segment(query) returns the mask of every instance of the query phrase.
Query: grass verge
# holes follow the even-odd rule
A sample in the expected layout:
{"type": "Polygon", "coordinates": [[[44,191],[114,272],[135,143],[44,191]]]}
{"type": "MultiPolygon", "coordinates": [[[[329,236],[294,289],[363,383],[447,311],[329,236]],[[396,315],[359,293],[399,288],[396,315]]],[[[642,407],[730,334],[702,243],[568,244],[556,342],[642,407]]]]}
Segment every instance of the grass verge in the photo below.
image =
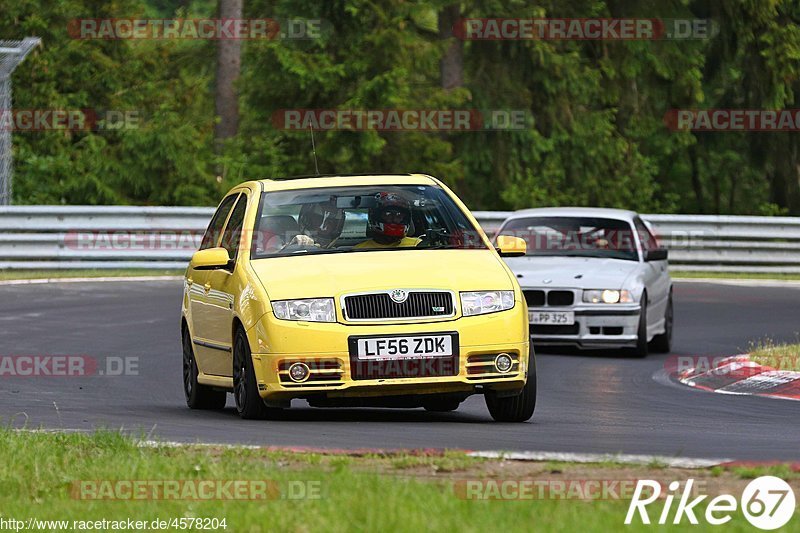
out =
{"type": "Polygon", "coordinates": [[[800,371],[800,344],[780,343],[775,343],[771,341],[761,341],[753,346],[751,350],[751,359],[759,364],[781,370],[800,371]]]}
{"type": "Polygon", "coordinates": [[[68,269],[60,270],[0,270],[0,280],[46,279],[65,278],[98,277],[116,277],[139,276],[178,276],[183,275],[184,270],[164,270],[142,269],[68,269]]]}
{"type": "MultiPolygon", "coordinates": [[[[559,499],[535,499],[508,501],[466,499],[458,496],[457,485],[465,480],[632,480],[644,478],[668,481],[692,478],[738,495],[747,480],[725,469],[696,471],[605,464],[537,463],[468,458],[454,452],[436,456],[351,456],[289,453],[257,449],[198,447],[143,447],[117,433],[71,434],[18,432],[2,428],[0,432],[0,456],[6,458],[0,466],[0,506],[3,518],[55,520],[167,520],[184,517],[225,519],[228,531],[561,531],[580,527],[582,531],[621,530],[629,502],[623,499],[591,500],[559,499]],[[271,499],[249,501],[210,499],[94,499],[85,496],[112,494],[95,487],[120,487],[118,481],[200,481],[266,480],[278,489],[271,499]]],[[[742,531],[751,529],[742,516],[735,516],[725,530],[742,531]]],[[[664,503],[656,503],[650,513],[653,520],[658,518],[664,503]]],[[[635,523],[626,529],[648,531],[653,527],[635,523]]],[[[687,524],[670,526],[659,529],[682,530],[687,524]]],[[[796,488],[800,483],[795,477],[790,481],[796,488]]],[[[714,529],[700,526],[692,529],[714,529]]]]}

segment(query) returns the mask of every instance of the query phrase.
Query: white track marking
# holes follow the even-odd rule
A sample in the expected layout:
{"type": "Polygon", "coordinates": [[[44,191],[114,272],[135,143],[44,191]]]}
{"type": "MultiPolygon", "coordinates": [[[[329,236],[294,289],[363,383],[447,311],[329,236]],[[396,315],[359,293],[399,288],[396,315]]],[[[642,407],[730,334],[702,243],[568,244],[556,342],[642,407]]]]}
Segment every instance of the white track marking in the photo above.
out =
{"type": "Polygon", "coordinates": [[[728,285],[754,287],[780,287],[800,289],[800,280],[757,279],[735,279],[713,278],[673,278],[673,283],[706,283],[728,285]]]}
{"type": "Polygon", "coordinates": [[[121,282],[140,281],[178,281],[183,279],[183,276],[121,276],[115,277],[112,276],[108,277],[87,277],[65,278],[48,278],[34,279],[4,280],[0,281],[0,286],[7,285],[28,285],[58,283],[78,283],[123,281],[121,282]]]}
{"type": "Polygon", "coordinates": [[[240,444],[206,443],[197,442],[193,443],[187,442],[167,441],[147,440],[137,441],[137,446],[144,448],[159,448],[202,447],[209,447],[231,449],[246,449],[255,450],[263,448],[266,448],[266,446],[240,444]]]}
{"type": "MultiPolygon", "coordinates": [[[[637,465],[649,465],[656,464],[679,468],[707,468],[732,461],[731,459],[721,458],[708,459],[660,456],[651,455],[607,454],[591,454],[548,452],[524,451],[520,452],[490,451],[481,451],[465,452],[469,457],[525,461],[553,461],[583,463],[595,463],[610,462],[637,465]]],[[[205,443],[195,444],[170,441],[165,442],[148,440],[137,443],[142,447],[188,447],[193,446],[235,448],[256,449],[262,448],[261,446],[247,445],[243,446],[228,444],[211,444],[205,443]]],[[[315,447],[314,452],[320,452],[315,447]]],[[[335,452],[342,452],[338,448],[335,452]]],[[[400,453],[404,450],[396,450],[400,453]]]]}
{"type": "MultiPolygon", "coordinates": [[[[529,451],[516,451],[485,450],[483,451],[466,451],[466,456],[482,458],[507,460],[541,462],[552,461],[578,463],[613,463],[648,466],[653,465],[662,465],[673,468],[694,469],[707,468],[731,462],[734,459],[724,458],[695,458],[653,455],[611,454],[529,451]]],[[[259,450],[271,448],[267,446],[234,444],[145,440],[139,440],[136,445],[142,448],[168,448],[191,447],[259,450]]],[[[53,433],[64,432],[72,432],[91,433],[91,430],[66,429],[20,429],[16,431],[53,433]]],[[[307,451],[313,453],[325,453],[324,449],[314,448],[307,451]]],[[[346,454],[347,450],[335,449],[330,452],[336,454],[346,454]]],[[[405,450],[390,450],[386,453],[401,453],[405,450]]],[[[274,448],[279,449],[284,448],[288,451],[292,451],[292,446],[274,448]]],[[[298,448],[295,453],[304,453],[303,448],[298,448]]]]}
{"type": "Polygon", "coordinates": [[[594,454],[526,451],[520,452],[486,451],[469,452],[468,456],[477,457],[525,461],[552,461],[582,463],[601,463],[608,462],[637,465],[651,465],[656,464],[670,467],[692,469],[713,467],[733,460],[725,458],[710,458],[712,459],[678,457],[650,455],[614,454],[594,454]]]}

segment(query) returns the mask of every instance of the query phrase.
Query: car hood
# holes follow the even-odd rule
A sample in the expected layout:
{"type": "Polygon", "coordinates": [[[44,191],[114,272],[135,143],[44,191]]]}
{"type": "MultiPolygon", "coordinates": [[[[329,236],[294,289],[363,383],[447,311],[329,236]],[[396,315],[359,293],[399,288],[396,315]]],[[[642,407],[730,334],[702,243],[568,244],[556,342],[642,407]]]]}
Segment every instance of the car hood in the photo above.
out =
{"type": "Polygon", "coordinates": [[[409,289],[442,289],[455,291],[486,290],[509,290],[513,288],[512,278],[496,254],[488,250],[398,250],[340,253],[269,258],[253,260],[251,264],[265,288],[271,300],[320,297],[336,297],[343,294],[400,288],[409,289]]]}
{"type": "Polygon", "coordinates": [[[521,287],[562,287],[586,289],[622,288],[625,282],[640,266],[639,262],[617,259],[577,257],[546,257],[527,256],[523,257],[506,258],[506,262],[516,275],[521,287]]]}

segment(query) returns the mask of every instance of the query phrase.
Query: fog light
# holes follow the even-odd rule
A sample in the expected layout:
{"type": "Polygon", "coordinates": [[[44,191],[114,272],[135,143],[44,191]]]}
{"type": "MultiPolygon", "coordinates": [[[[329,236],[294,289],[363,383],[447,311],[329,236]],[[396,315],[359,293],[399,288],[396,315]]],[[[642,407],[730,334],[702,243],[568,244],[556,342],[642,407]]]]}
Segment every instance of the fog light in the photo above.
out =
{"type": "Polygon", "coordinates": [[[510,371],[513,365],[513,360],[509,355],[505,353],[500,353],[495,359],[494,363],[496,368],[498,372],[502,373],[506,373],[510,371]]]}
{"type": "Polygon", "coordinates": [[[288,370],[290,379],[295,382],[302,382],[307,380],[310,374],[310,370],[308,366],[304,363],[299,362],[291,365],[288,370]]]}

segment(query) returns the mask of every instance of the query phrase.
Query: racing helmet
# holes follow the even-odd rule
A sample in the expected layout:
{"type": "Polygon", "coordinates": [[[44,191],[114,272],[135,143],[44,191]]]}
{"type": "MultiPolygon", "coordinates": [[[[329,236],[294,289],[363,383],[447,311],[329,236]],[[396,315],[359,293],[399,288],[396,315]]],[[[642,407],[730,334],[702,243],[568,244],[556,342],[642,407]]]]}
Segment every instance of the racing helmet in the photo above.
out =
{"type": "Polygon", "coordinates": [[[375,195],[376,204],[369,209],[367,233],[369,237],[381,244],[389,244],[401,241],[410,231],[412,226],[410,202],[397,193],[380,192],[375,195]]]}
{"type": "Polygon", "coordinates": [[[298,218],[298,222],[303,233],[313,238],[320,245],[326,246],[340,236],[344,225],[345,219],[344,210],[337,207],[333,201],[320,202],[305,204],[301,207],[298,218]]]}

